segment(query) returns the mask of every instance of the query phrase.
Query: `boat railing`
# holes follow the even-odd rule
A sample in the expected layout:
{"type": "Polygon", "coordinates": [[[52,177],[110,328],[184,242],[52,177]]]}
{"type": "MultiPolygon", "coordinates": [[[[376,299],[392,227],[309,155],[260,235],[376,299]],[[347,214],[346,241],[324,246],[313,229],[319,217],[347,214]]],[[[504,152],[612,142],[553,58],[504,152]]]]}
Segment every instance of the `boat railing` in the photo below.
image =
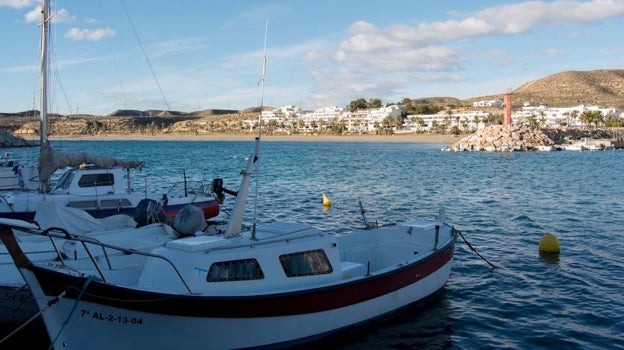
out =
{"type": "Polygon", "coordinates": [[[169,189],[166,193],[169,194],[176,194],[174,195],[184,194],[185,196],[192,195],[206,195],[210,193],[209,186],[198,180],[194,180],[192,181],[185,181],[175,182],[169,189]]]}
{"type": "Polygon", "coordinates": [[[266,245],[286,242],[286,243],[301,239],[304,239],[314,237],[323,237],[326,235],[321,232],[317,232],[308,234],[289,237],[282,237],[290,234],[288,233],[281,235],[276,238],[267,239],[263,240],[256,240],[251,243],[234,244],[232,245],[219,246],[206,249],[205,253],[209,253],[211,251],[217,251],[249,247],[251,248],[266,245]]]}
{"type": "Polygon", "coordinates": [[[106,249],[111,249],[126,254],[133,254],[163,260],[169,265],[177,275],[181,282],[189,293],[192,293],[191,288],[173,262],[166,257],[161,255],[118,246],[106,243],[92,237],[71,234],[65,229],[57,227],[51,227],[44,230],[21,228],[18,230],[49,238],[56,252],[58,259],[62,266],[67,266],[65,260],[63,252],[57,246],[55,239],[60,239],[77,242],[81,243],[94,267],[98,272],[99,276],[103,281],[107,282],[104,272],[98,263],[97,259],[88,246],[90,244],[101,247],[103,251],[104,257],[109,269],[113,269],[106,249]]]}

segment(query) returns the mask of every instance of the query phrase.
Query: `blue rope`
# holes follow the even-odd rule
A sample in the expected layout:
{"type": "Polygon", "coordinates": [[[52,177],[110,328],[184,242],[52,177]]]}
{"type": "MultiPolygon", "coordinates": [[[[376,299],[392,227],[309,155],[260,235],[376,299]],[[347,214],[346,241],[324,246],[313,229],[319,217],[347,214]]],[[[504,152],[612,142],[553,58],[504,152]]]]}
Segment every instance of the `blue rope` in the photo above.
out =
{"type": "Polygon", "coordinates": [[[58,338],[63,331],[65,327],[68,323],[70,319],[75,311],[79,302],[85,291],[90,282],[96,279],[98,279],[94,276],[89,276],[85,282],[80,292],[73,305],[71,310],[66,319],[63,323],[61,328],[51,343],[49,348],[47,349],[50,350],[54,347],[53,346],[58,339],[58,338]]]}

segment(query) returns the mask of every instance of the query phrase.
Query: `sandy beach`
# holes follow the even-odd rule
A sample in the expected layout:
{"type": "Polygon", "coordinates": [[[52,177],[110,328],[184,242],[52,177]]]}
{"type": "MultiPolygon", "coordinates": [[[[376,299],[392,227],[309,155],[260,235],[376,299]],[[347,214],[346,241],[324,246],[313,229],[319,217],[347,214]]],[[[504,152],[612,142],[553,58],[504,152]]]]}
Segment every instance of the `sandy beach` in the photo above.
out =
{"type": "MultiPolygon", "coordinates": [[[[463,136],[458,136],[435,134],[418,134],[410,133],[408,134],[382,135],[346,135],[342,136],[334,135],[261,135],[264,141],[329,142],[402,142],[425,143],[440,143],[451,144],[460,140],[463,136]]],[[[171,133],[169,134],[157,134],[153,135],[141,134],[116,134],[94,135],[50,135],[49,140],[91,140],[98,141],[137,140],[168,141],[240,141],[253,140],[256,134],[233,134],[217,133],[201,135],[197,135],[177,133],[171,133]]]]}

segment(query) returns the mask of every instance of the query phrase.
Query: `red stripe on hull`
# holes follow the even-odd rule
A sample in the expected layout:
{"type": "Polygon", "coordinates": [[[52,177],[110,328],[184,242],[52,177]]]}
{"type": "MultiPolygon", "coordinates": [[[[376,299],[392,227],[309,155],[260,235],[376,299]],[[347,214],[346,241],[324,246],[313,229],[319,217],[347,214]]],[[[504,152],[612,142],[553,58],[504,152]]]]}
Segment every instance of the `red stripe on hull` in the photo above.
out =
{"type": "MultiPolygon", "coordinates": [[[[427,259],[384,274],[334,286],[296,292],[254,296],[215,297],[205,296],[175,295],[142,291],[103,284],[96,281],[91,282],[81,300],[100,304],[150,313],[196,317],[211,317],[236,318],[285,316],[319,312],[345,307],[383,296],[415,283],[440,269],[452,259],[454,251],[454,241],[427,259]]],[[[57,295],[69,286],[81,286],[85,279],[67,275],[35,266],[31,266],[46,295],[53,296],[57,295]]],[[[68,288],[66,298],[76,299],[80,288],[68,288]]]]}

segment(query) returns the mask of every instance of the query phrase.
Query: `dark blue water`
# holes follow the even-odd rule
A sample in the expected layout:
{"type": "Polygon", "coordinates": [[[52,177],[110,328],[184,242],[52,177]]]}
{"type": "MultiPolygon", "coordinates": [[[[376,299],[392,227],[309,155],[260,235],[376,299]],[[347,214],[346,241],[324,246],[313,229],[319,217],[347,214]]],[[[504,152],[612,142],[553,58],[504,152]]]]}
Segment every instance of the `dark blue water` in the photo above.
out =
{"type": "MultiPolygon", "coordinates": [[[[460,241],[450,279],[442,294],[425,307],[412,310],[398,318],[331,345],[347,349],[376,348],[399,349],[551,348],[586,349],[624,348],[624,177],[624,151],[588,152],[470,153],[440,152],[441,144],[396,143],[263,142],[258,183],[257,217],[259,221],[288,220],[308,222],[320,228],[339,233],[361,228],[364,222],[358,203],[364,205],[367,219],[383,225],[396,223],[412,218],[434,218],[441,207],[445,208],[449,220],[484,257],[501,268],[493,269],[460,241]],[[548,232],[556,235],[562,245],[558,259],[541,259],[538,253],[539,239],[548,232]],[[333,206],[325,211],[320,202],[323,191],[333,200],[333,206]]],[[[181,178],[183,169],[189,179],[208,182],[215,177],[224,177],[226,187],[237,189],[245,159],[253,150],[253,142],[101,141],[54,141],[54,149],[69,152],[86,151],[129,159],[144,159],[147,166],[134,179],[135,189],[165,190],[181,178]]],[[[234,200],[229,198],[221,216],[225,220],[234,200]]],[[[16,154],[36,154],[36,150],[10,150],[16,154]]]]}

